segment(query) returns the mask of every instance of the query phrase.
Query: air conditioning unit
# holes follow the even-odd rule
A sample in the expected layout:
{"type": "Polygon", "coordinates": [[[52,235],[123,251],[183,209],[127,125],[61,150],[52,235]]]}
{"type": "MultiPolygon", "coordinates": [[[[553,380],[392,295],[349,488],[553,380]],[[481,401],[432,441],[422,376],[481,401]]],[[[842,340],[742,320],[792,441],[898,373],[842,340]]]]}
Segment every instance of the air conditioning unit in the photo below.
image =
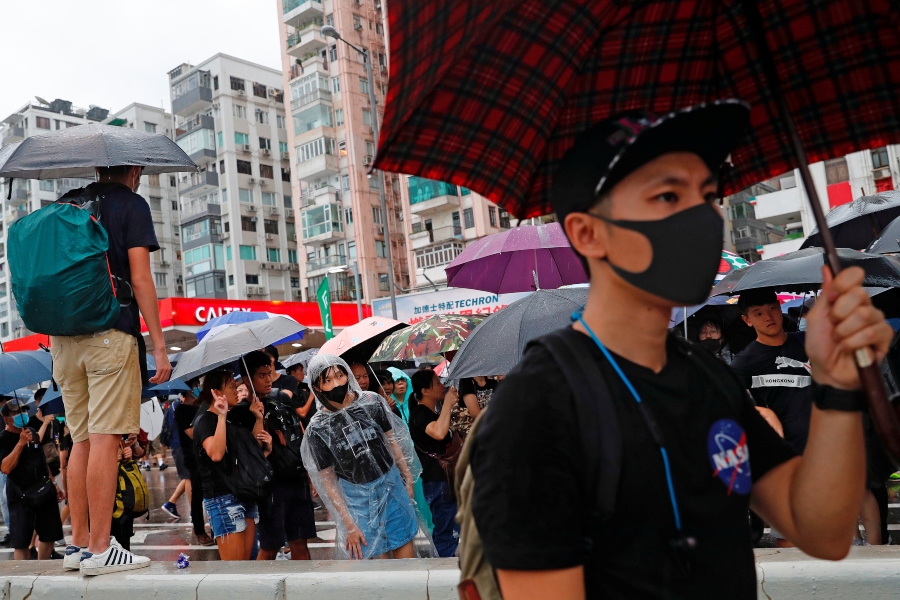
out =
{"type": "Polygon", "coordinates": [[[294,210],[291,208],[285,208],[285,216],[288,217],[293,217],[294,215],[294,210]]]}
{"type": "Polygon", "coordinates": [[[268,95],[272,96],[277,95],[278,91],[276,88],[268,88],[267,91],[268,95]]]}
{"type": "Polygon", "coordinates": [[[268,185],[268,184],[267,180],[263,179],[260,179],[259,182],[260,185],[264,187],[268,185]]]}
{"type": "Polygon", "coordinates": [[[265,262],[261,262],[259,266],[260,266],[260,269],[265,269],[265,270],[269,269],[269,263],[265,262]]]}
{"type": "Polygon", "coordinates": [[[281,154],[281,159],[284,160],[289,160],[290,156],[289,157],[289,152],[285,151],[282,151],[281,154]]]}
{"type": "Polygon", "coordinates": [[[220,237],[222,240],[226,240],[230,238],[230,233],[228,232],[225,232],[221,233],[220,237]]]}
{"type": "Polygon", "coordinates": [[[248,296],[255,295],[259,292],[257,286],[247,286],[246,289],[246,293],[248,296]]]}
{"type": "Polygon", "coordinates": [[[271,154],[271,150],[267,148],[262,148],[261,151],[262,155],[266,156],[270,156],[271,154]]]}
{"type": "Polygon", "coordinates": [[[258,209],[256,205],[255,204],[251,204],[247,206],[248,211],[252,212],[256,212],[258,209]]]}
{"type": "Polygon", "coordinates": [[[267,240],[271,240],[275,238],[274,234],[270,233],[267,233],[266,232],[265,237],[267,240]]]}
{"type": "Polygon", "coordinates": [[[218,109],[220,108],[220,104],[218,103],[213,103],[212,106],[213,109],[218,109]]]}
{"type": "Polygon", "coordinates": [[[293,242],[297,242],[298,240],[298,236],[295,232],[292,237],[293,242]]]}
{"type": "Polygon", "coordinates": [[[248,183],[251,185],[253,185],[257,183],[257,181],[256,179],[251,177],[250,179],[249,177],[248,183]]]}
{"type": "Polygon", "coordinates": [[[177,286],[176,284],[176,292],[183,293],[184,289],[184,287],[182,284],[178,284],[177,286]]]}
{"type": "Polygon", "coordinates": [[[268,212],[269,212],[270,215],[278,215],[279,213],[279,209],[276,207],[270,207],[268,212]]]}
{"type": "Polygon", "coordinates": [[[371,155],[365,155],[363,162],[364,165],[367,166],[372,164],[373,158],[371,155]]]}
{"type": "Polygon", "coordinates": [[[246,94],[245,90],[241,89],[240,89],[238,90],[237,91],[238,95],[244,95],[246,94]]]}
{"type": "Polygon", "coordinates": [[[249,153],[251,150],[251,148],[249,144],[242,144],[240,149],[244,152],[245,152],[249,153]]]}
{"type": "Polygon", "coordinates": [[[878,180],[891,177],[891,172],[889,167],[882,167],[884,168],[873,169],[873,179],[878,180]]]}

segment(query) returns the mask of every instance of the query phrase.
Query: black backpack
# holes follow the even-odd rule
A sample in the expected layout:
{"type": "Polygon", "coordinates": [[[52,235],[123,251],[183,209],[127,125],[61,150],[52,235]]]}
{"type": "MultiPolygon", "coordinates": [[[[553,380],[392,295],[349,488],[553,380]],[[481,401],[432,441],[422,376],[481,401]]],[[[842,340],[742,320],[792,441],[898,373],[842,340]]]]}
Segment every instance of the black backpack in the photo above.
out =
{"type": "Polygon", "coordinates": [[[301,452],[304,430],[300,419],[295,410],[285,402],[286,398],[285,394],[274,388],[266,400],[265,425],[272,438],[273,450],[269,457],[275,476],[285,480],[305,476],[306,472],[302,462],[301,452]]]}
{"type": "Polygon", "coordinates": [[[241,501],[255,503],[269,496],[273,482],[273,470],[262,449],[254,438],[251,432],[245,428],[226,421],[226,457],[221,461],[212,463],[218,469],[231,493],[241,501]]]}

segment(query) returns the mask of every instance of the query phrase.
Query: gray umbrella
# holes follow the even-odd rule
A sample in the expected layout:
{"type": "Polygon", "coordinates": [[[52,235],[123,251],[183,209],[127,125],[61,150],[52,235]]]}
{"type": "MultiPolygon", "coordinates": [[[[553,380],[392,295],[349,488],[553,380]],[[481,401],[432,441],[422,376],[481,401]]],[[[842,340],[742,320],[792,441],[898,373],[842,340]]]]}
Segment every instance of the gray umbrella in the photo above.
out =
{"type": "Polygon", "coordinates": [[[285,369],[289,368],[299,363],[302,365],[305,370],[309,360],[319,352],[319,348],[312,348],[286,357],[280,361],[282,365],[285,369]]]}
{"type": "Polygon", "coordinates": [[[469,335],[451,362],[446,378],[453,379],[476,376],[505,375],[518,363],[528,341],[557,329],[568,326],[571,322],[571,314],[585,305],[588,293],[588,287],[537,290],[532,294],[511,304],[500,311],[489,316],[469,335]]]}
{"type": "Polygon", "coordinates": [[[130,128],[96,124],[85,125],[57,130],[46,134],[30,137],[21,142],[0,168],[0,177],[31,179],[52,179],[66,177],[91,177],[94,173],[94,168],[125,165],[144,167],[144,174],[154,174],[185,171],[197,171],[198,167],[177,144],[164,135],[147,133],[130,128]]]}
{"type": "Polygon", "coordinates": [[[217,367],[231,363],[250,351],[259,350],[307,328],[286,315],[276,315],[268,319],[236,324],[219,326],[212,329],[196,347],[183,353],[171,376],[187,381],[217,367]]]}
{"type": "Polygon", "coordinates": [[[865,250],[867,253],[882,254],[893,254],[900,253],[900,217],[897,217],[884,228],[878,238],[873,241],[865,250]]]}
{"type": "Polygon", "coordinates": [[[14,151],[19,147],[22,142],[15,142],[17,143],[8,144],[0,147],[0,168],[2,168],[5,163],[14,151]]]}

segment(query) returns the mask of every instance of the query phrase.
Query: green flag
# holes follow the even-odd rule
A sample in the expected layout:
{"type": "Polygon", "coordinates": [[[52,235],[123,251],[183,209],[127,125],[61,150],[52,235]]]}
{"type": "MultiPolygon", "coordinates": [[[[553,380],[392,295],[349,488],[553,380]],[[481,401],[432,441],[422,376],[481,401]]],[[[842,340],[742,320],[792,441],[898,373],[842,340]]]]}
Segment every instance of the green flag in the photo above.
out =
{"type": "Polygon", "coordinates": [[[334,338],[330,306],[330,293],[327,274],[317,290],[316,295],[320,311],[324,331],[327,340],[334,338]]]}

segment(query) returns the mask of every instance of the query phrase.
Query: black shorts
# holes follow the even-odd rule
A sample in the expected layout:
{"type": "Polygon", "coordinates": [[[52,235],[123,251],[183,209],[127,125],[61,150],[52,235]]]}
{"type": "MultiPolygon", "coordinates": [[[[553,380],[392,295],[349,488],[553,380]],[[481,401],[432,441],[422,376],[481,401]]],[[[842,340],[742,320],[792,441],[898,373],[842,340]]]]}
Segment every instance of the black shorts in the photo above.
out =
{"type": "Polygon", "coordinates": [[[63,539],[64,535],[60,515],[59,508],[55,495],[52,499],[38,506],[26,505],[21,502],[8,502],[10,521],[9,525],[12,547],[20,550],[29,548],[31,544],[33,531],[37,531],[39,541],[50,543],[63,539]]]}
{"type": "Polygon", "coordinates": [[[309,484],[306,478],[288,482],[276,482],[273,489],[271,505],[265,510],[260,512],[260,518],[257,528],[259,536],[259,545],[261,549],[273,551],[282,548],[286,541],[293,541],[299,539],[310,539],[316,537],[315,521],[309,484]]]}
{"type": "Polygon", "coordinates": [[[183,449],[180,447],[172,449],[172,453],[174,460],[177,474],[180,480],[188,480],[191,478],[189,470],[185,462],[183,449]]]}

